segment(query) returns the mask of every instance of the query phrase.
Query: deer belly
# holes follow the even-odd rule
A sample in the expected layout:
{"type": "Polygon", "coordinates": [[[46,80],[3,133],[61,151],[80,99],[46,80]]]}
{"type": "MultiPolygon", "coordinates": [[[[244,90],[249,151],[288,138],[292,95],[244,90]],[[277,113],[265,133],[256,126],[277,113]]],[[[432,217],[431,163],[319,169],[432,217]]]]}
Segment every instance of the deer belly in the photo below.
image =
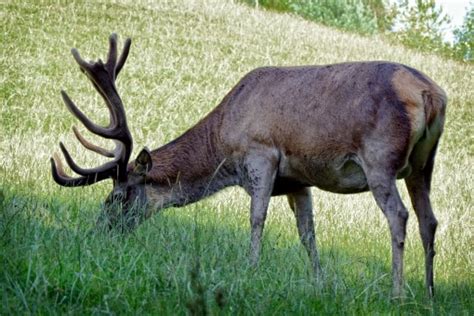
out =
{"type": "Polygon", "coordinates": [[[290,179],[306,186],[315,186],[323,190],[338,193],[354,193],[368,191],[368,186],[365,174],[357,158],[353,155],[347,155],[345,156],[328,161],[312,158],[307,159],[293,158],[283,159],[287,161],[280,165],[279,175],[281,179],[290,179]]]}

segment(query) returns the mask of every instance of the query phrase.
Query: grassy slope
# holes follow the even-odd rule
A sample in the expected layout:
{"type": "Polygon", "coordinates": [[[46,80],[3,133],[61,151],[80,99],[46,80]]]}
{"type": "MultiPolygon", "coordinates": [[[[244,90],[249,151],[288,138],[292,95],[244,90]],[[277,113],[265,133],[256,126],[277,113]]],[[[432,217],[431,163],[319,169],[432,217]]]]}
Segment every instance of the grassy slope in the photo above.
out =
{"type": "MultiPolygon", "coordinates": [[[[184,313],[186,309],[197,310],[202,297],[209,311],[219,313],[221,300],[224,312],[248,314],[298,312],[355,313],[404,311],[419,314],[434,312],[471,314],[474,310],[472,189],[474,172],[472,129],[474,98],[473,67],[391,46],[377,39],[345,34],[290,16],[263,12],[221,1],[160,1],[158,6],[135,0],[114,4],[1,4],[1,65],[0,182],[1,189],[0,236],[0,314],[11,312],[73,313],[154,312],[184,313]],[[65,88],[86,113],[99,122],[106,122],[105,106],[78,70],[69,52],[69,47],[78,47],[85,58],[105,57],[108,34],[113,31],[133,38],[132,53],[117,85],[124,99],[137,153],[143,144],[154,148],[178,136],[214,107],[239,78],[254,67],[265,65],[323,64],[354,60],[384,59],[405,63],[425,72],[445,88],[450,98],[446,129],[439,151],[432,192],[433,202],[439,221],[436,269],[437,297],[433,304],[425,299],[423,284],[423,258],[415,217],[412,211],[409,223],[406,258],[407,299],[400,305],[389,302],[390,276],[390,250],[387,224],[369,194],[343,196],[314,191],[318,238],[326,279],[323,287],[314,286],[307,271],[307,258],[299,244],[293,218],[284,198],[273,199],[266,227],[263,256],[260,268],[252,271],[247,263],[249,198],[238,189],[230,189],[211,198],[183,209],[169,210],[151,219],[133,235],[127,237],[84,234],[93,224],[100,202],[110,188],[110,182],[87,188],[67,189],[57,187],[50,178],[48,157],[63,139],[81,164],[92,166],[100,162],[96,156],[84,152],[73,138],[69,128],[75,121],[60,101],[59,90],[65,88]]],[[[409,203],[404,187],[400,182],[404,200],[409,203]]]]}

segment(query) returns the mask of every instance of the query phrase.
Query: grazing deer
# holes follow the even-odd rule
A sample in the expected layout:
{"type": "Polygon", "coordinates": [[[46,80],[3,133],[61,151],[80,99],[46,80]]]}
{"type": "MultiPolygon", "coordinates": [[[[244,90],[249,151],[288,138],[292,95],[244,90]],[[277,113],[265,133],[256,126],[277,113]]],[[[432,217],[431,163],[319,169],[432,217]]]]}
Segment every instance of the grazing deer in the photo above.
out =
{"type": "Polygon", "coordinates": [[[131,229],[160,209],[193,203],[226,187],[236,185],[242,186],[251,197],[251,263],[258,264],[263,229],[270,197],[285,194],[295,215],[299,236],[310,258],[315,274],[321,273],[316,247],[310,186],[337,193],[356,193],[370,190],[387,219],[391,233],[392,249],[393,290],[395,295],[401,295],[404,244],[408,214],[396,187],[396,178],[404,178],[417,216],[425,254],[426,282],[429,294],[433,296],[433,273],[434,241],[437,222],[432,211],[429,195],[435,154],[445,119],[446,96],[443,90],[427,76],[416,70],[400,64],[379,61],[346,63],[323,66],[279,67],[258,68],[245,75],[212,112],[175,140],[153,151],[142,149],[135,161],[129,162],[133,144],[122,102],[114,83],[128,56],[131,40],[127,39],[122,53],[118,57],[116,34],[111,35],[107,62],[85,62],[74,48],[71,54],[104,99],[110,113],[110,124],[105,128],[92,122],[79,110],[63,90],[62,96],[67,107],[91,133],[116,141],[116,149],[111,151],[90,143],[73,127],[74,134],[85,148],[114,159],[96,168],[84,169],[76,164],[61,142],[60,146],[69,167],[81,177],[70,177],[64,172],[61,161],[56,155],[51,160],[53,178],[59,185],[71,187],[90,185],[108,178],[113,179],[113,189],[106,200],[100,222],[105,222],[108,227],[124,227],[131,229]]]}

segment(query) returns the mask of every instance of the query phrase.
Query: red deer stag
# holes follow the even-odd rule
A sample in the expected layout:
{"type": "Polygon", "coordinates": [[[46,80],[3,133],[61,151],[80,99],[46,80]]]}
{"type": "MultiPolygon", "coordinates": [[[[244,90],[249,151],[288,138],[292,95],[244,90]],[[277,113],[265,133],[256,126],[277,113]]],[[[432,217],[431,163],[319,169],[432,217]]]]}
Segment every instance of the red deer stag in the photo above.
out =
{"type": "Polygon", "coordinates": [[[113,178],[113,189],[106,201],[99,221],[110,227],[133,228],[159,210],[193,203],[228,186],[239,185],[250,195],[251,264],[258,264],[263,229],[270,197],[285,194],[295,215],[299,236],[309,256],[316,275],[321,273],[315,239],[310,186],[337,193],[356,193],[370,190],[387,219],[391,233],[393,285],[394,295],[401,295],[404,244],[408,214],[396,187],[396,178],[404,178],[417,216],[425,254],[426,282],[429,294],[433,296],[433,273],[434,241],[437,224],[429,199],[430,185],[436,149],[445,119],[446,95],[440,87],[424,74],[404,65],[387,62],[355,62],[321,66],[281,67],[258,68],[245,75],[213,111],[177,139],[153,151],[142,149],[135,161],[129,162],[133,144],[122,102],[116,88],[115,81],[128,56],[131,40],[127,38],[122,54],[118,57],[116,34],[111,35],[107,62],[85,62],[74,48],[71,54],[103,98],[110,112],[110,124],[105,128],[92,122],[79,110],[63,90],[62,96],[67,107],[91,133],[116,141],[116,149],[111,151],[90,143],[73,127],[74,133],[82,145],[96,153],[115,159],[96,168],[84,169],[76,164],[61,142],[60,146],[69,167],[81,177],[67,176],[58,157],[51,158],[52,176],[59,185],[71,187],[90,185],[108,178],[113,178]]]}

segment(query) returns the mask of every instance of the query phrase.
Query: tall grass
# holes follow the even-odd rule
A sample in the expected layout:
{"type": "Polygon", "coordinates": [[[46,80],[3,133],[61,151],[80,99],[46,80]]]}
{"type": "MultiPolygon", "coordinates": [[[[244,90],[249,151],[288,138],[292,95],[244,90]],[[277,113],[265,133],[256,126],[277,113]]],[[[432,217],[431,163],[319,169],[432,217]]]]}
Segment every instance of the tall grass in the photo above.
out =
{"type": "MultiPolygon", "coordinates": [[[[473,185],[473,152],[472,129],[474,98],[473,67],[391,45],[378,38],[364,38],[319,26],[295,17],[254,10],[245,6],[221,1],[162,1],[158,3],[124,0],[113,4],[90,2],[59,3],[55,1],[36,3],[8,2],[1,6],[0,166],[0,314],[141,314],[178,314],[206,312],[212,314],[472,314],[474,310],[472,189],[473,185]],[[101,203],[112,185],[107,182],[76,189],[60,188],[50,179],[48,158],[62,139],[81,165],[94,166],[104,161],[82,149],[73,138],[70,128],[75,122],[62,103],[58,92],[63,87],[88,116],[101,123],[108,121],[105,105],[78,68],[69,52],[70,47],[77,47],[85,59],[105,58],[108,35],[113,31],[133,38],[131,54],[118,82],[118,89],[124,100],[137,154],[143,145],[154,148],[177,137],[212,109],[240,77],[256,66],[322,64],[355,60],[385,59],[404,63],[424,71],[446,89],[449,99],[446,129],[437,156],[432,193],[433,204],[439,221],[435,277],[437,295],[434,301],[426,299],[423,281],[424,263],[415,216],[410,212],[405,262],[406,298],[401,302],[390,301],[390,243],[386,221],[369,194],[342,196],[313,190],[318,244],[325,276],[323,282],[316,285],[311,275],[308,259],[298,240],[294,219],[284,198],[273,198],[266,226],[261,265],[253,270],[248,262],[249,230],[249,198],[239,189],[231,188],[201,202],[179,209],[171,209],[156,215],[132,234],[126,236],[88,233],[94,223],[101,203]]],[[[400,182],[404,202],[408,203],[406,191],[400,182]]],[[[90,137],[103,146],[108,142],[90,137]]]]}

